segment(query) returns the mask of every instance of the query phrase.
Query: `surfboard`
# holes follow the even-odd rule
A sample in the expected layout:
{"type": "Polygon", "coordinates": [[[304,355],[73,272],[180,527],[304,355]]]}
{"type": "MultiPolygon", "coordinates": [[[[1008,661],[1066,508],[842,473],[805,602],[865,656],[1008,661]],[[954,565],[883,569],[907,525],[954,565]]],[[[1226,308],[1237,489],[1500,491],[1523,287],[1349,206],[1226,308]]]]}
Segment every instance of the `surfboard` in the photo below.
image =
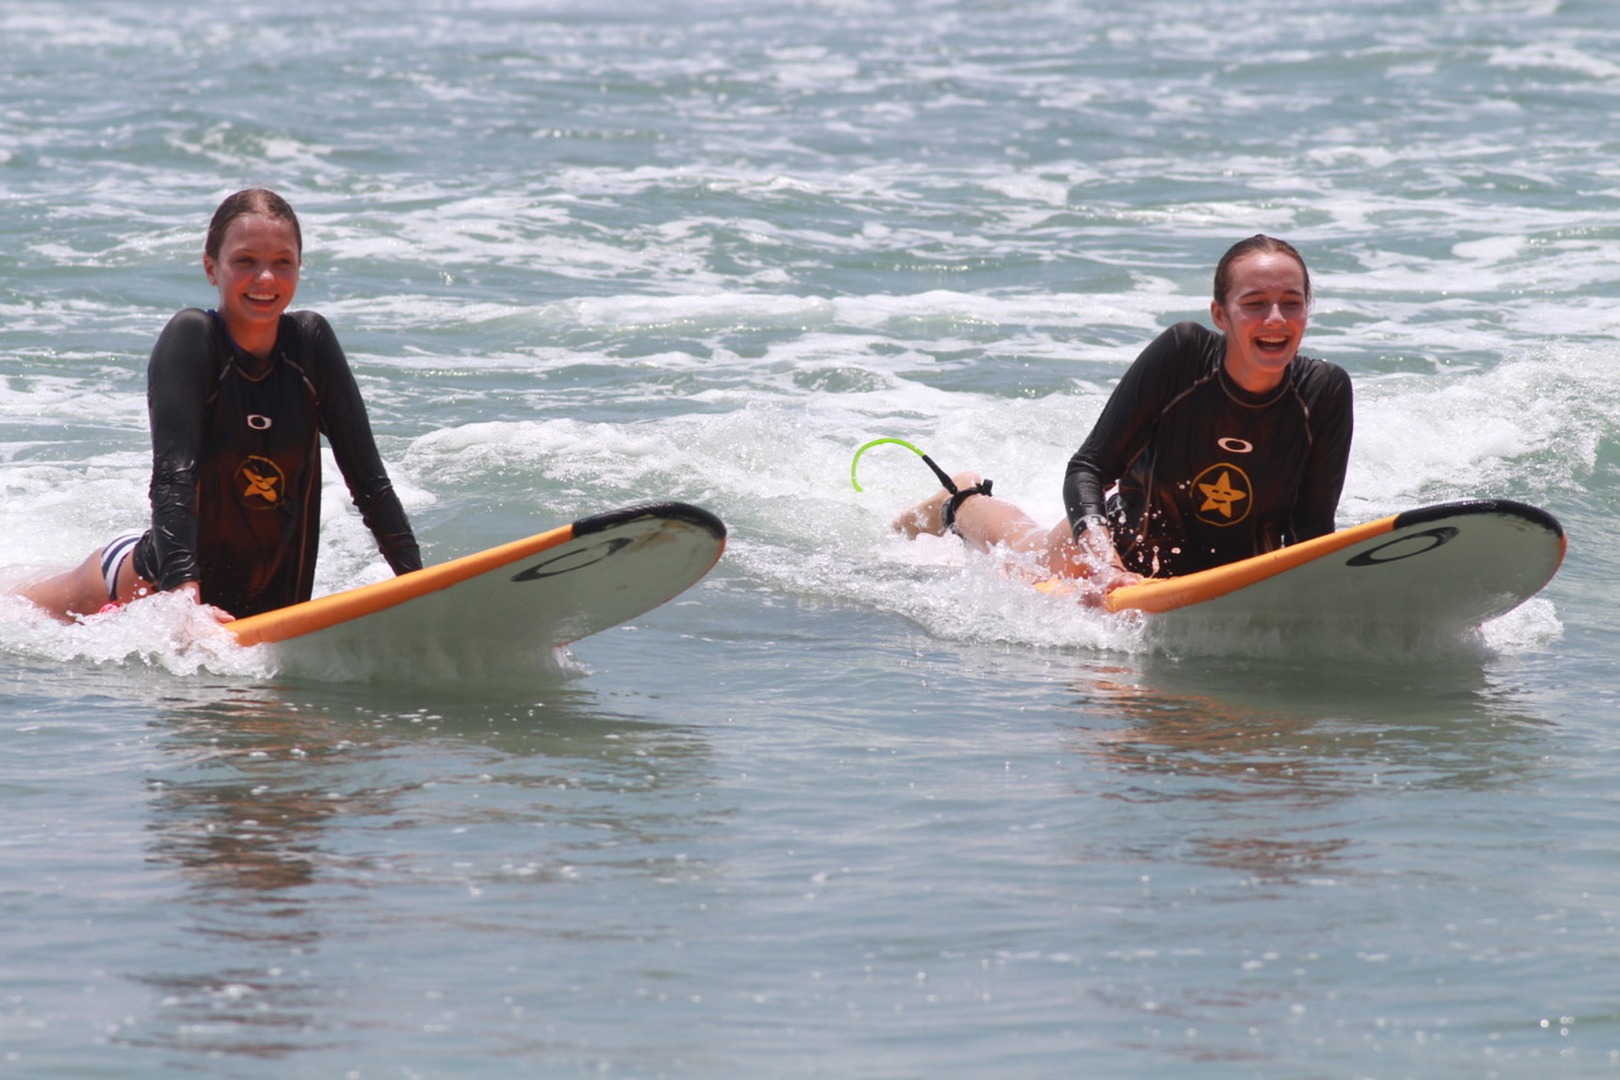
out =
{"type": "Polygon", "coordinates": [[[225,624],[239,643],[297,645],[307,657],[313,650],[355,656],[369,649],[426,652],[435,635],[464,655],[552,650],[631,619],[668,601],[701,580],[718,561],[727,542],[725,525],[711,512],[685,503],[668,502],[635,506],[587,517],[542,533],[410,573],[225,624]]]}
{"type": "Polygon", "coordinates": [[[1139,611],[1164,619],[1195,618],[1225,622],[1333,625],[1343,629],[1452,630],[1474,627],[1510,611],[1538,592],[1551,580],[1564,559],[1567,543],[1561,524],[1547,511],[1523,503],[1496,499],[1441,503],[1385,517],[1242,561],[1180,577],[1149,580],[1113,591],[1104,604],[1112,612],[1139,611]]]}

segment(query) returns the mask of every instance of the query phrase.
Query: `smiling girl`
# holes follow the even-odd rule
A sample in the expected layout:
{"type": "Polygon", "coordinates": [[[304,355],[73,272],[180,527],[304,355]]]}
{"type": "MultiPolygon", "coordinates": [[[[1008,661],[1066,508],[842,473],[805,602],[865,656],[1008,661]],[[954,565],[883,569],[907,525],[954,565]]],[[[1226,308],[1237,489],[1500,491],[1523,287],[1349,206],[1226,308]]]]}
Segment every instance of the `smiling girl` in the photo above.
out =
{"type": "Polygon", "coordinates": [[[148,406],[152,437],[151,528],[117,539],[72,569],[23,587],[21,594],[64,620],[124,604],[157,590],[181,590],[214,609],[222,621],[297,603],[312,594],[320,513],[320,437],[325,434],[356,505],[395,574],[421,568],[418,545],[378,453],[365,409],[345,356],[325,318],[311,311],[287,312],[299,282],[303,240],[296,215],[283,198],[267,189],[249,189],[226,198],[211,220],[202,261],[207,280],[219,291],[216,310],[185,309],[173,316],[155,344],[148,366],[148,406]]]}
{"type": "Polygon", "coordinates": [[[975,550],[1003,547],[1032,557],[1044,573],[1086,580],[1089,601],[1147,576],[1176,576],[1242,559],[1333,531],[1335,510],[1345,477],[1353,425],[1351,381],[1341,367],[1297,354],[1307,323],[1312,294],[1308,270],[1297,249],[1283,241],[1257,234],[1228,249],[1216,269],[1210,313],[1218,333],[1190,321],[1171,326],[1145,349],[1121,379],[1090,434],[1069,462],[1063,486],[1067,519],[1048,531],[1012,504],[989,495],[989,484],[972,472],[952,477],[957,493],[942,491],[900,515],[893,525],[908,536],[955,531],[975,550]]]}

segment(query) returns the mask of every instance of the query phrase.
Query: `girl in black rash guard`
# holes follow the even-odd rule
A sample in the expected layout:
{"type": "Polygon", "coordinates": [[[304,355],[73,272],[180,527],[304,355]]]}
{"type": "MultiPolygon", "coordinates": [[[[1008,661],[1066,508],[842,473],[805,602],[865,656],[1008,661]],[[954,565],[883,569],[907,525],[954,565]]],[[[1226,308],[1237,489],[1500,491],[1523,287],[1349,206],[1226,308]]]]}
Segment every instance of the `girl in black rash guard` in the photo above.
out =
{"type": "Polygon", "coordinates": [[[1191,322],[1174,325],[1148,346],[1122,378],[1088,437],[1070,461],[1063,486],[1067,519],[1048,531],[1011,503],[989,496],[989,485],[972,472],[952,477],[959,493],[940,492],[897,517],[894,528],[908,535],[955,531],[974,549],[1004,548],[1032,556],[1045,573],[1086,580],[1085,598],[1095,603],[1113,589],[1148,576],[1169,577],[1217,566],[1330,532],[1346,471],[1352,431],[1352,393],[1348,374],[1330,363],[1297,355],[1312,298],[1308,271],[1298,251],[1283,241],[1257,235],[1230,248],[1217,267],[1211,313],[1219,334],[1191,322]]]}
{"type": "Polygon", "coordinates": [[[208,279],[220,291],[217,311],[183,310],[171,319],[154,347],[148,369],[148,403],[152,433],[151,528],[141,536],[116,539],[74,568],[22,588],[21,594],[62,618],[92,613],[158,590],[181,590],[216,610],[222,622],[307,600],[312,594],[320,512],[320,436],[325,433],[357,507],[395,574],[421,568],[419,548],[377,450],[364,406],[344,353],[324,317],[309,311],[288,313],[301,268],[301,234],[292,208],[274,192],[256,189],[236,193],[219,206],[210,227],[203,262],[208,279]]]}

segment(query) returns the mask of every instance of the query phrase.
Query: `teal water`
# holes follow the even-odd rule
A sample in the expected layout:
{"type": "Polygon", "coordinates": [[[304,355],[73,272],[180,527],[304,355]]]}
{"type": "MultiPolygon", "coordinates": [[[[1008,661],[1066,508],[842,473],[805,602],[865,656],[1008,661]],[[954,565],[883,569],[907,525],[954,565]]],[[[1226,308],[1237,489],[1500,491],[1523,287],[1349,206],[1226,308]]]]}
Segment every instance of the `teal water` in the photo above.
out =
{"type": "MultiPolygon", "coordinates": [[[[509,679],[384,676],[322,681],[221,642],[179,605],[68,629],[0,604],[0,1076],[93,1077],[1584,1077],[1620,1074],[1620,877],[1615,700],[1620,286],[1613,112],[1620,95],[1620,12],[1597,0],[1052,3],[529,3],[507,0],[241,6],[39,2],[0,7],[0,566],[73,560],[146,514],[145,355],[172,311],[211,299],[197,263],[208,214],[223,194],[251,183],[278,187],[301,210],[308,249],[300,303],[328,314],[356,365],[382,447],[430,559],[447,558],[628,502],[682,498],[724,517],[732,545],[711,578],[672,604],[509,679]],[[1341,524],[1445,499],[1498,495],[1547,507],[1570,532],[1569,561],[1543,595],[1470,639],[1410,655],[1370,643],[1182,641],[1025,593],[950,543],[898,541],[885,526],[930,480],[908,453],[873,451],[852,491],[848,456],[867,438],[906,437],[1055,521],[1061,469],[1125,365],[1160,326],[1206,312],[1210,268],[1229,242],[1260,229],[1288,237],[1310,258],[1319,296],[1306,348],[1356,377],[1357,433],[1341,524]]],[[[339,488],[327,491],[320,592],[386,574],[339,488]]]]}

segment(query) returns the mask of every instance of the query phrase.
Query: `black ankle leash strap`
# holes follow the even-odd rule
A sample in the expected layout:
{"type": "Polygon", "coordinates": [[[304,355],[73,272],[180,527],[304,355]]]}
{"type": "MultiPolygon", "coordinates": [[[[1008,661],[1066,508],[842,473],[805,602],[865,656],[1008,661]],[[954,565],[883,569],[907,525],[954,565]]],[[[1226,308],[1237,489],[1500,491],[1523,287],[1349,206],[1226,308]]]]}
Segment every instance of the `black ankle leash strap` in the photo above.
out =
{"type": "Polygon", "coordinates": [[[976,495],[991,496],[993,481],[986,479],[967,489],[957,490],[954,485],[947,483],[947,490],[952,492],[950,499],[943,505],[941,515],[942,525],[946,531],[956,532],[954,524],[958,509],[965,500],[976,495]]]}
{"type": "Polygon", "coordinates": [[[921,454],[922,461],[929,466],[951,497],[942,507],[941,516],[942,527],[947,531],[956,532],[954,524],[958,509],[965,500],[976,495],[991,495],[993,481],[986,479],[971,487],[959,490],[949,475],[942,469],[926,454],[921,454]]]}

